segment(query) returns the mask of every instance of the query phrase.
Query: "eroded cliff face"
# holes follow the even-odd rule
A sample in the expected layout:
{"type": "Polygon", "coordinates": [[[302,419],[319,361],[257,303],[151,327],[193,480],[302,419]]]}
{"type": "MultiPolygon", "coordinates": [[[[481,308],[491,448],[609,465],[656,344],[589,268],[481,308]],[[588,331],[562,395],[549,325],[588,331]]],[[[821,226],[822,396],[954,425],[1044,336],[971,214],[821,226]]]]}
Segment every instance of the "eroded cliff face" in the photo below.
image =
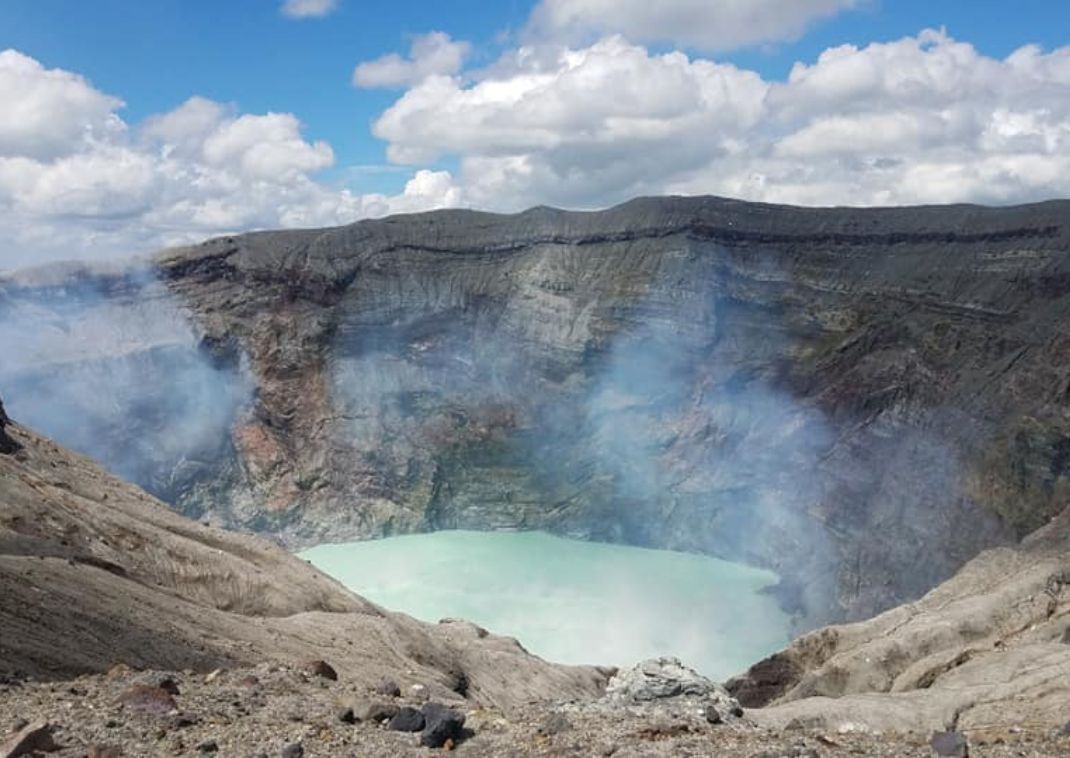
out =
{"type": "MultiPolygon", "coordinates": [[[[641,199],[598,214],[536,209],[512,217],[453,211],[369,221],[333,230],[249,234],[164,253],[143,276],[78,269],[16,275],[0,283],[0,314],[66,329],[66,341],[0,372],[12,408],[18,387],[62,375],[69,381],[90,365],[127,426],[98,430],[87,453],[131,466],[130,476],[186,513],[304,543],[440,528],[538,528],[591,538],[698,551],[772,567],[786,579],[782,598],[805,612],[805,623],[863,617],[922,594],[983,548],[1014,541],[1043,524],[1064,505],[1070,456],[1069,203],[992,210],[966,206],[876,210],[796,209],[705,198],[641,199]],[[114,349],[83,356],[72,350],[71,310],[113,337],[114,349]],[[154,379],[127,389],[121,368],[133,360],[154,379]],[[188,434],[161,451],[174,416],[186,418],[188,434]],[[92,290],[91,305],[73,307],[70,292],[92,290]],[[133,443],[150,439],[151,455],[133,443]],[[160,312],[169,328],[151,326],[160,312]]],[[[84,450],[87,443],[66,438],[22,403],[18,415],[84,450]]]]}

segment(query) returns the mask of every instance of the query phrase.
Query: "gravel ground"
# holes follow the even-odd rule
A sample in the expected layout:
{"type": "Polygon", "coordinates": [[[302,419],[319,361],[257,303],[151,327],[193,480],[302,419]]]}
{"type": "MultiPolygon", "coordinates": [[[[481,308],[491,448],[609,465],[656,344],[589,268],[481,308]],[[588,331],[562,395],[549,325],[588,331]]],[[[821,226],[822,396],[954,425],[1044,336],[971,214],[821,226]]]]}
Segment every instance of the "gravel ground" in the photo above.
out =
{"type": "MultiPolygon", "coordinates": [[[[386,724],[365,718],[370,708],[421,707],[426,697],[418,690],[391,696],[316,674],[308,666],[267,665],[206,675],[189,672],[133,671],[121,666],[106,675],[88,676],[65,682],[0,683],[0,743],[28,723],[50,721],[58,748],[51,755],[108,758],[119,756],[387,756],[432,755],[443,751],[420,746],[420,734],[392,731],[386,724]]],[[[646,709],[597,702],[531,706],[508,714],[477,708],[460,699],[444,704],[466,715],[465,737],[445,748],[470,756],[723,756],[812,758],[816,756],[933,756],[929,735],[826,734],[801,730],[776,733],[760,729],[743,720],[714,726],[671,699],[646,709]]],[[[969,746],[969,756],[1070,756],[1070,737],[1052,733],[1018,732],[995,736],[969,746]]]]}

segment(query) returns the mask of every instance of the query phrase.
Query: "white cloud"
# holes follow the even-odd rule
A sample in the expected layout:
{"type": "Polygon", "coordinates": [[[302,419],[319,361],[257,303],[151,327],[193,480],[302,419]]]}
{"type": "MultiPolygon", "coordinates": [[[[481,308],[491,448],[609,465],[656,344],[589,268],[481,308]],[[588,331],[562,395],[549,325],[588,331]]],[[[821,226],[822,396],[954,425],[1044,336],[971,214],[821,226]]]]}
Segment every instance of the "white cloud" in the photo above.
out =
{"type": "Polygon", "coordinates": [[[532,15],[528,30],[534,36],[574,42],[583,41],[589,36],[619,33],[637,43],[666,43],[707,51],[720,51],[797,38],[814,21],[860,5],[862,0],[541,0],[532,15]]]}
{"type": "Polygon", "coordinates": [[[293,114],[270,113],[265,115],[244,115],[221,124],[203,142],[203,156],[209,165],[232,168],[250,179],[281,182],[328,167],[333,164],[333,154],[329,145],[322,141],[307,143],[299,134],[299,123],[293,114]]]}
{"type": "Polygon", "coordinates": [[[194,155],[213,132],[217,130],[229,114],[227,108],[221,104],[202,97],[194,96],[177,108],[167,113],[154,116],[147,119],[141,128],[142,136],[168,146],[169,150],[177,150],[186,155],[194,155]]]}
{"type": "Polygon", "coordinates": [[[0,155],[45,159],[70,154],[94,139],[107,139],[124,128],[114,111],[123,106],[122,101],[99,92],[81,77],[59,69],[45,69],[39,62],[17,51],[9,49],[0,52],[0,145],[0,155]]]}
{"type": "Polygon", "coordinates": [[[304,18],[323,17],[335,11],[339,4],[339,0],[284,0],[280,12],[287,17],[300,19],[304,18]]]}
{"type": "Polygon", "coordinates": [[[929,30],[897,41],[827,49],[815,62],[796,64],[785,82],[766,81],[756,73],[677,52],[657,55],[616,35],[578,49],[534,44],[515,49],[485,71],[461,77],[429,77],[412,86],[375,122],[374,133],[388,143],[388,157],[397,164],[419,165],[449,156],[462,166],[457,182],[467,201],[504,211],[539,203],[584,207],[598,207],[642,193],[710,193],[796,204],[898,204],[969,201],[1008,203],[1070,194],[1070,47],[1048,52],[1028,46],[999,61],[940,31],[929,30]]]}
{"type": "Polygon", "coordinates": [[[992,58],[942,32],[929,30],[903,40],[828,49],[815,60],[796,64],[785,81],[768,81],[753,71],[678,52],[656,54],[618,34],[574,47],[539,42],[517,47],[480,72],[462,70],[466,46],[441,34],[422,37],[399,68],[365,69],[365,84],[410,83],[373,124],[391,162],[413,173],[398,195],[362,194],[325,184],[317,174],[335,161],[330,145],[304,137],[297,117],[288,113],[242,114],[231,106],[196,97],[163,114],[129,125],[118,116],[122,103],[71,72],[52,70],[13,50],[0,55],[0,238],[0,268],[51,259],[149,251],[158,247],[246,229],[345,223],[363,217],[458,204],[510,211],[541,203],[570,207],[600,207],[640,194],[718,194],[774,202],[867,205],[970,201],[1008,204],[1070,194],[1070,46],[1049,52],[1027,45],[1004,59],[992,58]],[[442,159],[460,167],[453,173],[426,168],[442,159]]]}
{"type": "Polygon", "coordinates": [[[398,87],[415,84],[433,75],[453,75],[460,71],[470,51],[470,45],[466,42],[452,40],[447,34],[440,32],[432,32],[413,38],[409,56],[406,60],[394,52],[374,60],[360,63],[355,68],[352,78],[354,86],[366,88],[387,87],[398,87]]]}
{"type": "Polygon", "coordinates": [[[454,78],[432,77],[412,88],[377,120],[373,132],[389,142],[388,154],[395,162],[421,164],[452,153],[461,157],[468,196],[477,204],[499,205],[505,197],[512,205],[543,201],[586,204],[596,198],[618,197],[656,189],[648,180],[667,171],[680,171],[726,151],[725,140],[754,126],[761,113],[766,86],[756,74],[708,61],[692,61],[680,53],[655,56],[614,36],[582,50],[560,50],[556,58],[535,60],[524,47],[497,65],[494,75],[467,87],[454,78]]]}
{"type": "Polygon", "coordinates": [[[128,127],[115,112],[122,102],[98,91],[80,77],[65,71],[47,70],[23,54],[0,53],[0,82],[6,105],[0,113],[0,235],[5,241],[0,251],[0,269],[54,260],[146,253],[168,245],[196,241],[210,235],[264,228],[344,224],[363,217],[460,204],[463,198],[448,172],[416,171],[401,194],[358,194],[318,182],[315,173],[334,164],[329,144],[303,138],[297,117],[289,113],[237,114],[233,108],[196,96],[173,110],[128,127]]]}

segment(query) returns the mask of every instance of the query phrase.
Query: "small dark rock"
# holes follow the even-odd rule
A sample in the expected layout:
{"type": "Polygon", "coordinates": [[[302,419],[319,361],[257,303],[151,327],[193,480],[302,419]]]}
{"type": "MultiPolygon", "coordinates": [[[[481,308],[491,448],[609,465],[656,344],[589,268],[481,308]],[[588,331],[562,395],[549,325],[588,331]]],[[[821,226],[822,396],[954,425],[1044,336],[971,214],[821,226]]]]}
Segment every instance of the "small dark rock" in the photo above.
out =
{"type": "Polygon", "coordinates": [[[935,732],[930,739],[930,746],[937,755],[947,758],[968,758],[969,752],[967,738],[959,732],[950,731],[946,732],[935,732]]]}
{"type": "Polygon", "coordinates": [[[390,697],[400,697],[401,693],[401,689],[397,682],[391,679],[384,679],[375,687],[375,692],[378,694],[390,697]]]}
{"type": "Polygon", "coordinates": [[[722,724],[724,720],[721,714],[714,705],[707,705],[704,711],[704,716],[707,722],[713,725],[717,725],[722,724]]]}
{"type": "Polygon", "coordinates": [[[139,712],[157,714],[166,714],[176,709],[177,705],[172,694],[161,688],[147,685],[135,684],[126,690],[119,698],[120,702],[128,709],[139,712]]]}
{"type": "Polygon", "coordinates": [[[181,712],[174,715],[170,720],[170,724],[172,728],[179,729],[187,728],[198,724],[200,720],[196,714],[181,712]]]}
{"type": "Polygon", "coordinates": [[[450,674],[449,689],[463,697],[467,697],[470,684],[469,680],[465,672],[461,671],[452,671],[450,674]]]}
{"type": "Polygon", "coordinates": [[[43,720],[28,724],[0,744],[0,754],[6,758],[11,758],[43,752],[52,752],[59,749],[53,738],[54,725],[43,720]]]}
{"type": "Polygon", "coordinates": [[[313,660],[305,663],[302,668],[307,673],[311,675],[332,681],[338,681],[338,674],[332,666],[323,660],[313,660]]]}
{"type": "Polygon", "coordinates": [[[420,740],[421,745],[434,748],[443,747],[448,741],[455,744],[463,738],[465,718],[463,714],[438,703],[431,702],[424,705],[421,710],[424,718],[424,727],[420,740]]]}
{"type": "Polygon", "coordinates": [[[546,717],[542,723],[538,728],[538,734],[545,736],[555,735],[572,729],[572,724],[562,713],[552,713],[546,717]]]}
{"type": "Polygon", "coordinates": [[[399,707],[389,703],[373,702],[368,705],[360,715],[360,720],[368,722],[380,722],[388,720],[394,717],[399,711],[399,707]]]}
{"type": "Polygon", "coordinates": [[[158,682],[157,686],[161,689],[167,692],[173,696],[177,696],[180,695],[180,691],[176,681],[171,677],[165,677],[158,682]]]}
{"type": "Polygon", "coordinates": [[[740,718],[744,717],[744,710],[740,705],[735,705],[731,708],[730,712],[733,717],[740,718]]]}
{"type": "Polygon", "coordinates": [[[388,724],[388,728],[394,731],[409,732],[417,732],[423,730],[425,726],[425,717],[420,711],[410,707],[402,707],[390,720],[388,724]]]}
{"type": "Polygon", "coordinates": [[[93,745],[88,750],[86,754],[86,758],[121,758],[122,753],[119,747],[108,745],[93,745]]]}
{"type": "Polygon", "coordinates": [[[338,719],[341,723],[352,724],[356,722],[357,720],[354,710],[351,708],[344,708],[338,712],[338,719]]]}
{"type": "Polygon", "coordinates": [[[294,743],[284,747],[281,753],[281,758],[303,758],[304,754],[303,746],[299,743],[294,743]]]}
{"type": "Polygon", "coordinates": [[[1060,730],[1059,734],[1062,736],[1070,736],[1070,722],[1066,722],[1060,730]]]}
{"type": "Polygon", "coordinates": [[[213,740],[208,740],[197,745],[197,749],[200,753],[209,754],[218,752],[219,748],[217,742],[213,740]]]}

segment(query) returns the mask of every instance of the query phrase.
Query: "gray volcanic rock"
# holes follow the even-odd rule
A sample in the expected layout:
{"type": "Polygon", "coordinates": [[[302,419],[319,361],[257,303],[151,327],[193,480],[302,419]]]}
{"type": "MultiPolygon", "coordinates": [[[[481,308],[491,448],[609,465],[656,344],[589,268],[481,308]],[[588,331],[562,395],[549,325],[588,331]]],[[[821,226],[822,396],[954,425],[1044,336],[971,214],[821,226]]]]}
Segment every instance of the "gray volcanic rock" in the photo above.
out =
{"type": "Polygon", "coordinates": [[[723,686],[710,680],[684,665],[676,658],[662,657],[641,662],[632,667],[617,673],[608,683],[604,699],[608,702],[625,706],[649,706],[655,709],[664,705],[664,701],[670,701],[670,708],[678,710],[684,708],[701,715],[710,723],[719,724],[742,717],[744,712],[739,703],[723,686]]]}
{"type": "Polygon", "coordinates": [[[1069,492],[1070,426],[1065,411],[1070,383],[1070,343],[1060,326],[1070,311],[1070,204],[1062,202],[996,209],[967,206],[883,209],[802,209],[707,198],[645,198],[596,214],[537,208],[511,217],[453,210],[368,221],[337,229],[255,233],[163,253],[149,277],[76,268],[19,274],[0,282],[0,317],[89,309],[99,332],[122,336],[104,356],[80,357],[64,344],[0,372],[0,382],[35,386],[43,376],[120,373],[132,363],[150,367],[152,391],[124,388],[114,403],[128,429],[102,427],[96,439],[140,462],[129,475],[186,513],[300,544],[441,528],[540,528],[576,536],[703,552],[774,568],[784,579],[778,597],[809,624],[864,617],[921,595],[985,548],[1014,543],[1058,513],[1069,492]],[[167,398],[191,424],[172,448],[130,449],[130,439],[165,439],[167,398]],[[220,387],[204,396],[227,399],[199,417],[200,400],[182,387],[220,387]],[[144,326],[148,302],[165,314],[164,325],[144,326]],[[66,293],[88,291],[93,302],[74,305],[66,293]],[[175,365],[198,381],[171,382],[175,365]]]}
{"type": "Polygon", "coordinates": [[[1065,644],[1070,623],[1070,514],[1068,509],[1015,548],[995,548],[976,557],[951,579],[917,600],[860,623],[825,628],[797,639],[791,646],[726,684],[748,709],[747,713],[762,724],[778,728],[790,725],[836,730],[909,730],[923,733],[955,731],[986,739],[1023,727],[1058,731],[1070,706],[1070,645],[1065,644]]]}

